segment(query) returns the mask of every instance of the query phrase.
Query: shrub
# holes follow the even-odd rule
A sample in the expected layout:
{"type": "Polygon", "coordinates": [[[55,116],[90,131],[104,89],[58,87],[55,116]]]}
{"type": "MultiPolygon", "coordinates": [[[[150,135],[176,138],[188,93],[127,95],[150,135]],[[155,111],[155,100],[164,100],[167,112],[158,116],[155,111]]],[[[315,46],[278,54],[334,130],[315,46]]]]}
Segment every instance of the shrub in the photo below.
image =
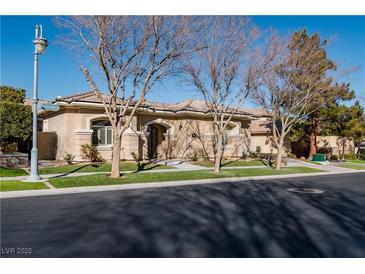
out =
{"type": "Polygon", "coordinates": [[[331,160],[337,161],[338,160],[338,156],[336,155],[331,155],[330,157],[330,161],[331,160]]]}
{"type": "Polygon", "coordinates": [[[139,157],[137,153],[133,152],[130,153],[134,161],[137,163],[139,162],[139,157]]]}
{"type": "Polygon", "coordinates": [[[292,159],[296,159],[298,157],[296,155],[292,153],[288,153],[287,156],[287,157],[292,159]]]}
{"type": "Polygon", "coordinates": [[[75,157],[73,154],[69,153],[66,152],[64,156],[63,155],[63,160],[69,164],[70,166],[73,162],[73,160],[75,157]]]}
{"type": "Polygon", "coordinates": [[[209,155],[206,155],[206,154],[202,156],[202,159],[205,161],[209,161],[210,160],[209,155]]]}
{"type": "Polygon", "coordinates": [[[198,161],[198,155],[196,151],[192,152],[189,156],[189,159],[194,162],[198,161]]]}
{"type": "Polygon", "coordinates": [[[357,156],[357,159],[361,160],[365,160],[365,151],[364,150],[360,152],[359,152],[357,156]]]}
{"type": "Polygon", "coordinates": [[[243,160],[246,160],[248,155],[247,156],[247,152],[245,151],[243,151],[240,158],[243,160]]]}
{"type": "Polygon", "coordinates": [[[12,153],[16,152],[18,147],[18,143],[16,142],[3,142],[1,147],[1,151],[4,153],[12,153]]]}
{"type": "Polygon", "coordinates": [[[202,148],[197,150],[197,155],[199,159],[202,159],[206,161],[209,161],[209,154],[202,148]]]}
{"type": "Polygon", "coordinates": [[[331,154],[332,152],[332,148],[330,147],[320,147],[317,149],[317,153],[320,154],[331,154]]]}
{"type": "Polygon", "coordinates": [[[346,160],[356,160],[357,159],[357,155],[353,153],[349,153],[351,154],[345,154],[344,157],[346,160]]]}
{"type": "Polygon", "coordinates": [[[140,155],[134,152],[132,152],[130,153],[133,159],[137,165],[137,171],[140,171],[144,169],[144,166],[148,163],[143,163],[141,162],[141,158],[138,156],[140,155]]]}
{"type": "Polygon", "coordinates": [[[89,144],[85,144],[81,146],[81,155],[83,159],[86,159],[90,161],[91,162],[99,162],[103,161],[103,159],[95,146],[89,144]]]}

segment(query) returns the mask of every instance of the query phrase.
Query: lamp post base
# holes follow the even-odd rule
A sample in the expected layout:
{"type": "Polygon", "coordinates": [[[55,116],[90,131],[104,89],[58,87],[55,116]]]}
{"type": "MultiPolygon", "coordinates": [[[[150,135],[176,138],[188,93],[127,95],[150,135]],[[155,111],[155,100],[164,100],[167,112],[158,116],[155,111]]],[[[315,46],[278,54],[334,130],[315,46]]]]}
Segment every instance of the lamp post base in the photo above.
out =
{"type": "MultiPolygon", "coordinates": [[[[36,142],[34,142],[33,147],[31,151],[31,165],[30,163],[31,168],[29,177],[26,180],[26,181],[31,182],[37,182],[41,181],[41,179],[38,173],[38,150],[36,146],[36,142]]],[[[36,132],[36,128],[32,129],[36,132]]],[[[36,139],[36,136],[33,136],[34,139],[36,139]]]]}
{"type": "Polygon", "coordinates": [[[45,180],[40,177],[41,176],[35,175],[30,175],[29,177],[22,181],[25,182],[31,182],[29,183],[34,182],[41,182],[45,180]]]}

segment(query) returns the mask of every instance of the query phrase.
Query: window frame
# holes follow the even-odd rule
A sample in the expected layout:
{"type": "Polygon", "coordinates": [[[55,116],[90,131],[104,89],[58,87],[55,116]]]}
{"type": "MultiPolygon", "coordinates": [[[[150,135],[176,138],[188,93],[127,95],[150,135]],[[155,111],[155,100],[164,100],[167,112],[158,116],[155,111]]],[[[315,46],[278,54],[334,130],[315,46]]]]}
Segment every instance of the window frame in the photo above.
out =
{"type": "MultiPolygon", "coordinates": [[[[93,131],[92,145],[96,146],[97,147],[105,148],[112,147],[113,143],[113,130],[111,125],[93,125],[93,123],[102,122],[100,121],[93,121],[91,124],[91,128],[93,131]],[[104,143],[99,144],[99,140],[101,140],[100,133],[101,133],[100,129],[104,129],[105,133],[104,139],[104,143]],[[109,129],[111,135],[110,144],[108,144],[108,133],[109,129]],[[97,143],[94,143],[94,130],[96,130],[96,133],[97,143]]],[[[104,121],[103,119],[102,121],[104,121]]]]}
{"type": "Polygon", "coordinates": [[[224,132],[222,140],[222,146],[225,148],[229,147],[229,140],[231,136],[231,129],[225,129],[224,132]]]}

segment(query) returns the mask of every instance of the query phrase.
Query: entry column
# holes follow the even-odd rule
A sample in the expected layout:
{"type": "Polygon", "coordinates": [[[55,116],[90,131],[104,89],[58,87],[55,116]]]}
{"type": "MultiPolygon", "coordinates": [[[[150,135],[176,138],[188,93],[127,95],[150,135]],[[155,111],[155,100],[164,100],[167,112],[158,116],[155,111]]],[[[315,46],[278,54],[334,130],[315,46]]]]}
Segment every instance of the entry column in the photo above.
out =
{"type": "Polygon", "coordinates": [[[74,131],[75,135],[75,152],[74,150],[75,157],[75,161],[82,161],[85,159],[82,159],[81,154],[81,146],[85,144],[92,144],[92,136],[93,130],[85,129],[82,130],[80,129],[74,131]]]}

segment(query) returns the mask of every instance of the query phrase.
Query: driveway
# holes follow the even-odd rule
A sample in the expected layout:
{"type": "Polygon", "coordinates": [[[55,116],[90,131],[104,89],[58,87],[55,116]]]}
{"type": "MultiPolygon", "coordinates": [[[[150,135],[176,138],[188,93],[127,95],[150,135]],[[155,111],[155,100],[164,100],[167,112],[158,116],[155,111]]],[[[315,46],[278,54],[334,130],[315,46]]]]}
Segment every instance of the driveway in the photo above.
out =
{"type": "Polygon", "coordinates": [[[290,179],[275,179],[268,181],[252,181],[147,189],[51,196],[5,199],[1,199],[1,244],[3,257],[176,257],[365,257],[365,173],[330,175],[290,179]],[[323,190],[322,194],[295,193],[285,190],[294,187],[313,187],[323,190]],[[20,248],[28,248],[32,254],[23,254],[20,248]]]}

